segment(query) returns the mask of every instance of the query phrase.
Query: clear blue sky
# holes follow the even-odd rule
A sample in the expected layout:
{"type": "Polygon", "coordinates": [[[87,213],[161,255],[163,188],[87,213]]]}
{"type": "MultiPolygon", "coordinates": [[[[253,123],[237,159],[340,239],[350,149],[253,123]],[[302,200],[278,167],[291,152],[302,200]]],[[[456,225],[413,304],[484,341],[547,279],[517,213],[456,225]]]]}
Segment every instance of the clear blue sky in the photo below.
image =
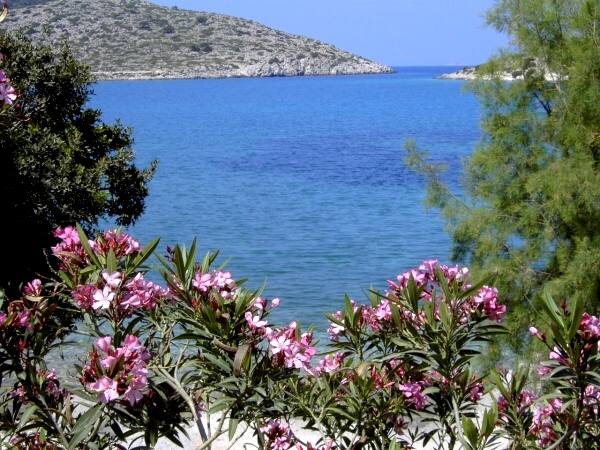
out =
{"type": "Polygon", "coordinates": [[[493,0],[153,0],[155,3],[189,9],[222,13],[255,20],[269,26],[283,31],[315,38],[389,65],[469,65],[483,62],[500,47],[505,46],[508,39],[485,26],[484,13],[493,4],[493,0]]]}

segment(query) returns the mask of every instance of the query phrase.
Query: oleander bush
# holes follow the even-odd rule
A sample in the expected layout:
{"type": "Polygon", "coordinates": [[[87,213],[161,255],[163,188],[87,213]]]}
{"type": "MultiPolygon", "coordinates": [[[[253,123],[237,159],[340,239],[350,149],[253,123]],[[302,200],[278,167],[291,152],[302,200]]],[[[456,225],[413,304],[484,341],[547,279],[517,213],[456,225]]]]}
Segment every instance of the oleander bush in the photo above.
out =
{"type": "Polygon", "coordinates": [[[267,299],[215,264],[217,253],[209,253],[199,260],[195,241],[188,247],[178,245],[159,255],[157,240],[143,246],[121,230],[109,230],[90,239],[81,228],[67,227],[55,231],[56,244],[51,250],[60,268],[53,279],[26,282],[19,298],[3,298],[0,311],[0,441],[4,446],[21,449],[74,449],[153,448],[161,437],[180,444],[187,430],[196,426],[202,441],[199,448],[209,448],[216,438],[226,434],[232,443],[250,429],[259,449],[399,449],[421,447],[451,449],[536,448],[595,449],[600,435],[600,376],[599,365],[600,319],[584,312],[582,302],[557,304],[549,295],[544,302],[547,330],[530,329],[532,335],[549,349],[548,360],[536,368],[542,383],[531,383],[529,367],[486,373],[478,369],[474,359],[486,351],[486,343],[505,332],[501,322],[506,310],[495,287],[471,280],[468,269],[428,261],[388,282],[386,292],[372,292],[366,305],[346,298],[342,309],[330,315],[329,342],[317,345],[310,330],[303,330],[294,322],[279,327],[271,323],[269,315],[280,299],[267,299]],[[81,360],[60,360],[56,351],[74,352],[68,342],[76,338],[81,360]],[[294,423],[319,437],[308,443],[291,427],[294,423]]]}
{"type": "MultiPolygon", "coordinates": [[[[158,239],[143,246],[119,228],[89,238],[80,226],[55,229],[56,244],[51,248],[55,277],[24,283],[19,295],[0,296],[0,446],[17,449],[146,449],[155,447],[160,437],[180,445],[189,427],[196,427],[202,439],[198,449],[209,449],[217,438],[227,434],[232,447],[248,429],[256,436],[256,448],[268,450],[395,450],[422,447],[441,449],[600,449],[600,318],[584,312],[585,299],[557,302],[547,293],[542,303],[544,331],[531,326],[529,334],[548,350],[548,358],[533,371],[526,365],[487,373],[474,362],[486,353],[488,342],[507,332],[501,322],[506,312],[499,292],[486,281],[472,281],[468,268],[445,266],[431,259],[389,281],[386,292],[372,291],[366,305],[345,297],[343,308],[329,316],[329,342],[318,347],[311,330],[302,331],[296,321],[280,327],[270,323],[270,313],[281,301],[263,298],[261,290],[251,290],[216,263],[216,252],[197,259],[197,245],[168,247],[164,255],[157,253],[158,239]],[[315,442],[305,442],[301,433],[293,432],[292,421],[317,436],[315,442]],[[73,346],[86,348],[79,360],[58,358],[61,353],[73,352],[73,346]]],[[[0,125],[14,126],[14,114],[21,114],[19,96],[27,94],[27,83],[16,89],[6,70],[0,68],[0,125]]],[[[23,244],[19,261],[29,257],[23,244]]],[[[21,232],[20,245],[31,237],[21,232]]]]}

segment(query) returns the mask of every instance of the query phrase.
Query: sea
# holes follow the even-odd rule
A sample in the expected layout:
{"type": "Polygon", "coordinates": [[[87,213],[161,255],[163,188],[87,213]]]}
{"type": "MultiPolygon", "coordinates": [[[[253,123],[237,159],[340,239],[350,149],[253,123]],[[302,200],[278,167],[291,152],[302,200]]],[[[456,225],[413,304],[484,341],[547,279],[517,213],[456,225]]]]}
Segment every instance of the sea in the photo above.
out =
{"type": "Polygon", "coordinates": [[[220,250],[219,260],[237,278],[247,278],[246,287],[265,288],[265,297],[282,299],[272,318],[277,325],[296,321],[322,335],[327,326],[326,313],[341,309],[345,294],[359,302],[366,302],[369,289],[384,290],[388,280],[432,257],[450,263],[451,241],[439,212],[424,205],[426,180],[405,166],[405,143],[411,139],[433,159],[448,166],[444,177],[450,188],[460,193],[461,168],[481,138],[479,102],[462,81],[436,80],[437,75],[459,69],[454,67],[397,67],[395,74],[375,75],[197,80],[108,81],[96,83],[90,105],[101,109],[106,123],[118,120],[132,128],[137,165],[145,166],[155,159],[159,161],[143,216],[128,230],[143,243],[161,236],[160,252],[176,243],[188,244],[197,237],[201,256],[208,250],[220,250]]]}

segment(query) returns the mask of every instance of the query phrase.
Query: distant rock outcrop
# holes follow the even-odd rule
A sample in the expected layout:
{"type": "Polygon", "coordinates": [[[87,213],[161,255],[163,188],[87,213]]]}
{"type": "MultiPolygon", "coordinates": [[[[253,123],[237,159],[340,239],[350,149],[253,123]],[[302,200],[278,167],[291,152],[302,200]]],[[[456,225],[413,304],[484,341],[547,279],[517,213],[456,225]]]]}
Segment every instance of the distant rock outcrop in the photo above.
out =
{"type": "MultiPolygon", "coordinates": [[[[547,81],[555,82],[561,79],[559,75],[548,70],[545,65],[533,59],[528,59],[524,61],[521,69],[505,70],[497,73],[493,78],[508,81],[523,80],[525,76],[537,76],[542,77],[547,81]]],[[[471,80],[480,79],[487,80],[492,79],[492,76],[481,73],[481,65],[475,66],[465,67],[460,70],[453,72],[442,74],[435,78],[445,80],[471,80]]]]}
{"type": "Polygon", "coordinates": [[[145,0],[11,0],[10,16],[2,26],[13,30],[20,29],[35,41],[54,42],[67,39],[74,53],[91,67],[98,78],[105,79],[203,78],[390,73],[393,69],[313,39],[289,34],[269,28],[253,21],[217,14],[162,7],[145,0]]]}

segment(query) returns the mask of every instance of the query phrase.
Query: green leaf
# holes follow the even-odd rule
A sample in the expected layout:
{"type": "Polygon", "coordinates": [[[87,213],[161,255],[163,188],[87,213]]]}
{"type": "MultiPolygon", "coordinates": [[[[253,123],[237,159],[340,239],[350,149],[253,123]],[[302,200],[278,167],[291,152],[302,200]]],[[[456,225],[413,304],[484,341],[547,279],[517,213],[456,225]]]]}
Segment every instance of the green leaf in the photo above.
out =
{"type": "Polygon", "coordinates": [[[544,288],[542,305],[548,314],[550,319],[561,329],[564,329],[565,327],[564,323],[561,317],[559,309],[551,295],[548,287],[544,288]]]}
{"type": "Polygon", "coordinates": [[[89,244],[88,239],[84,231],[78,223],[76,227],[80,240],[82,246],[87,255],[91,261],[96,267],[101,268],[102,266],[95,252],[91,248],[89,244]]]}
{"type": "Polygon", "coordinates": [[[138,267],[144,263],[155,251],[160,241],[160,238],[156,238],[146,245],[141,253],[134,259],[133,264],[134,269],[138,267]]]}
{"type": "Polygon", "coordinates": [[[231,418],[229,421],[229,427],[228,431],[229,441],[232,441],[235,436],[239,423],[238,419],[231,418]]]}
{"type": "Polygon", "coordinates": [[[235,403],[236,399],[227,396],[223,396],[212,404],[211,405],[209,409],[209,413],[213,414],[220,411],[226,409],[230,409],[231,405],[235,403]]]}
{"type": "Polygon", "coordinates": [[[575,302],[574,306],[573,311],[570,316],[571,321],[568,334],[568,341],[572,340],[578,331],[582,316],[584,312],[584,302],[579,297],[575,302]]]}
{"type": "Polygon", "coordinates": [[[106,257],[106,266],[109,272],[112,273],[116,272],[118,263],[113,248],[109,249],[108,253],[106,257]]]}
{"type": "Polygon", "coordinates": [[[234,359],[233,367],[233,371],[235,376],[241,376],[241,371],[242,365],[246,359],[251,353],[251,349],[252,347],[248,344],[244,344],[239,347],[236,352],[234,359]]]}
{"type": "Polygon", "coordinates": [[[17,427],[17,431],[28,425],[28,423],[32,416],[34,415],[38,408],[35,404],[31,404],[26,408],[21,417],[19,420],[19,423],[17,427]]]}
{"type": "Polygon", "coordinates": [[[93,424],[99,419],[103,409],[103,405],[97,404],[89,409],[78,418],[74,427],[71,440],[68,449],[71,450],[75,449],[89,434],[93,424]]]}
{"type": "Polygon", "coordinates": [[[478,431],[476,426],[472,420],[466,417],[462,418],[462,426],[465,437],[467,438],[472,449],[476,449],[478,441],[478,431]]]}
{"type": "Polygon", "coordinates": [[[480,430],[481,435],[487,438],[491,435],[494,430],[496,424],[498,419],[498,414],[497,409],[494,405],[494,407],[490,409],[485,411],[483,417],[481,431],[480,430]]]}

